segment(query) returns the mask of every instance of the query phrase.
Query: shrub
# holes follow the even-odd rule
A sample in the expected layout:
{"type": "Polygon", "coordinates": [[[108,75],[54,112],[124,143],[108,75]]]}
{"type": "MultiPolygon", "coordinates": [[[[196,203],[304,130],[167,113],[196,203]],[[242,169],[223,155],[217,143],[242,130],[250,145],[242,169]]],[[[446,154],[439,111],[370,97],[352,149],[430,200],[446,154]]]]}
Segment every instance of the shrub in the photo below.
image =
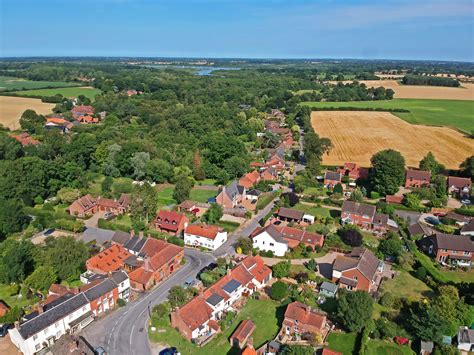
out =
{"type": "Polygon", "coordinates": [[[375,191],[371,191],[370,196],[371,199],[376,199],[380,198],[380,193],[379,193],[375,191]]]}
{"type": "Polygon", "coordinates": [[[341,237],[344,243],[353,247],[361,246],[363,241],[363,237],[358,227],[351,225],[345,225],[344,227],[338,230],[338,233],[341,237]]]}
{"type": "Polygon", "coordinates": [[[289,293],[289,289],[287,284],[281,281],[277,281],[272,285],[271,290],[271,298],[275,300],[279,301],[286,297],[287,297],[288,293],[289,293]]]}
{"type": "Polygon", "coordinates": [[[380,299],[379,303],[383,306],[386,307],[390,308],[392,307],[395,300],[395,298],[391,293],[387,292],[385,292],[380,299]]]}
{"type": "Polygon", "coordinates": [[[282,261],[272,266],[272,272],[274,277],[279,278],[287,277],[289,274],[291,265],[289,261],[282,261]]]}
{"type": "Polygon", "coordinates": [[[126,304],[126,303],[123,299],[119,298],[117,301],[117,305],[120,307],[124,307],[126,304]]]}
{"type": "Polygon", "coordinates": [[[157,305],[153,307],[153,313],[156,314],[157,317],[162,318],[169,314],[170,310],[170,307],[168,303],[166,302],[157,305]]]}
{"type": "Polygon", "coordinates": [[[416,270],[416,277],[422,281],[426,279],[427,275],[427,271],[425,267],[421,266],[416,270]]]}

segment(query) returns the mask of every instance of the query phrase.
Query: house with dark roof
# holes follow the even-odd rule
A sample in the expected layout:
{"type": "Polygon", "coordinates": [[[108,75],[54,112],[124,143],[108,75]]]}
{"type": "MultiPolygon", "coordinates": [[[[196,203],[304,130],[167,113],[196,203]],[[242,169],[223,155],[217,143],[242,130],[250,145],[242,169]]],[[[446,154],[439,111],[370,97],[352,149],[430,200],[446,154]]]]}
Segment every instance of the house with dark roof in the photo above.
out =
{"type": "Polygon", "coordinates": [[[340,288],[345,288],[349,290],[363,290],[369,292],[376,292],[381,280],[381,273],[383,272],[385,264],[376,257],[368,248],[356,247],[349,253],[343,256],[339,255],[336,258],[333,263],[332,277],[332,281],[338,284],[340,288]]]}
{"type": "Polygon", "coordinates": [[[467,352],[473,352],[474,350],[474,329],[469,329],[469,328],[465,326],[461,326],[458,331],[457,338],[458,348],[460,351],[467,352]]]}
{"type": "Polygon", "coordinates": [[[427,224],[420,222],[416,222],[418,223],[413,224],[408,227],[408,231],[411,237],[418,236],[424,237],[429,236],[433,234],[433,229],[431,229],[427,224]]]}
{"type": "Polygon", "coordinates": [[[276,218],[281,221],[291,223],[289,222],[298,223],[305,223],[310,224],[314,223],[314,216],[307,214],[304,212],[299,210],[283,207],[281,207],[276,213],[276,218]]]}
{"type": "Polygon", "coordinates": [[[329,330],[327,324],[327,320],[325,315],[317,312],[310,307],[300,302],[293,302],[288,304],[285,313],[282,328],[282,333],[288,336],[301,335],[308,333],[315,334],[320,334],[324,339],[329,330]]]}
{"type": "Polygon", "coordinates": [[[160,210],[157,215],[154,221],[152,222],[154,226],[158,231],[166,233],[173,235],[180,235],[187,225],[189,221],[185,214],[179,213],[174,211],[160,210]]]}
{"type": "Polygon", "coordinates": [[[466,235],[456,235],[446,234],[438,232],[433,232],[435,233],[421,240],[419,243],[420,248],[429,255],[434,257],[437,262],[467,267],[471,267],[474,255],[474,238],[466,235]]]}
{"type": "Polygon", "coordinates": [[[376,206],[367,204],[346,200],[343,203],[341,210],[341,222],[344,224],[351,224],[356,225],[363,229],[381,233],[386,232],[389,227],[396,228],[397,227],[395,222],[390,220],[388,215],[384,214],[376,213],[376,206]]]}
{"type": "Polygon", "coordinates": [[[430,185],[431,173],[430,171],[414,170],[407,170],[406,172],[405,185],[406,188],[410,188],[427,187],[430,185]]]}
{"type": "Polygon", "coordinates": [[[465,225],[461,228],[460,233],[462,235],[474,237],[474,217],[469,223],[465,225]]]}
{"type": "Polygon", "coordinates": [[[216,203],[225,208],[231,209],[236,207],[241,204],[241,203],[245,198],[247,189],[243,186],[240,185],[234,180],[226,186],[223,186],[220,190],[216,198],[216,203]]]}
{"type": "Polygon", "coordinates": [[[447,185],[448,193],[457,196],[461,198],[469,197],[471,192],[472,184],[472,182],[470,178],[450,176],[448,176],[447,183],[447,185]]]}
{"type": "Polygon", "coordinates": [[[324,177],[324,186],[331,189],[335,187],[334,186],[341,183],[342,179],[342,174],[341,174],[338,172],[330,171],[326,171],[324,177]]]}
{"type": "Polygon", "coordinates": [[[263,260],[258,256],[248,256],[232,269],[228,270],[227,274],[190,301],[170,314],[172,327],[177,329],[185,338],[199,345],[203,344],[220,331],[218,322],[226,311],[232,311],[235,303],[241,299],[243,295],[249,295],[265,286],[271,280],[271,269],[264,265],[263,260]]]}

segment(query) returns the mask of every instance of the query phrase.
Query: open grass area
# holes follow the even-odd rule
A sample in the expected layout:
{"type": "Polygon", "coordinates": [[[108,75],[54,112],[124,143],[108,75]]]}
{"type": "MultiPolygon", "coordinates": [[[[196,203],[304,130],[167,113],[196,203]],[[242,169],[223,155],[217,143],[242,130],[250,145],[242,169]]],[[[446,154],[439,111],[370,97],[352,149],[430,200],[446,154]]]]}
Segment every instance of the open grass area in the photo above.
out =
{"type": "Polygon", "coordinates": [[[372,249],[376,249],[378,246],[380,242],[381,238],[378,237],[369,232],[362,231],[363,241],[364,245],[372,249]]]}
{"type": "Polygon", "coordinates": [[[64,87],[71,86],[77,86],[81,84],[69,82],[42,81],[34,81],[26,79],[16,77],[6,76],[0,76],[0,91],[11,90],[26,90],[44,88],[64,87]]]}
{"type": "Polygon", "coordinates": [[[2,300],[11,308],[15,306],[22,307],[23,307],[34,304],[37,300],[33,298],[29,299],[25,297],[18,297],[18,295],[14,295],[14,296],[9,295],[9,285],[1,284],[0,282],[0,300],[2,300]]]}
{"type": "Polygon", "coordinates": [[[209,198],[211,198],[216,197],[217,193],[217,190],[205,190],[197,188],[194,188],[190,193],[190,200],[203,203],[207,203],[209,198]]]}
{"type": "Polygon", "coordinates": [[[53,96],[59,94],[63,95],[65,97],[69,98],[78,97],[79,95],[83,95],[93,100],[95,96],[101,93],[101,90],[95,88],[89,87],[71,87],[67,88],[43,89],[21,91],[15,92],[18,96],[22,96],[26,97],[31,96],[53,96]]]}
{"type": "Polygon", "coordinates": [[[357,340],[358,335],[354,333],[337,333],[333,332],[329,334],[327,340],[329,349],[341,352],[345,355],[357,354],[357,340]]]}
{"type": "Polygon", "coordinates": [[[236,222],[226,221],[220,221],[216,223],[219,226],[229,233],[235,231],[240,225],[240,224],[236,222]]]}
{"type": "Polygon", "coordinates": [[[171,327],[168,319],[164,320],[152,319],[152,324],[158,328],[156,332],[149,332],[149,336],[151,341],[176,347],[183,355],[194,354],[198,355],[219,354],[238,354],[241,352],[236,349],[232,349],[229,342],[229,338],[243,319],[250,319],[255,323],[256,327],[253,337],[254,347],[257,348],[266,342],[273,339],[279,331],[282,321],[284,310],[279,303],[269,300],[249,300],[243,308],[234,321],[232,325],[219,334],[209,343],[203,347],[198,347],[185,339],[174,329],[171,327]]]}
{"type": "Polygon", "coordinates": [[[401,298],[410,301],[419,301],[422,297],[426,297],[432,290],[425,283],[411,275],[408,271],[401,270],[397,276],[393,279],[383,281],[381,288],[382,287],[383,292],[387,292],[392,294],[393,296],[401,298]]]}
{"type": "Polygon", "coordinates": [[[163,188],[158,191],[158,203],[161,205],[166,206],[174,204],[178,203],[177,202],[177,201],[173,199],[172,194],[173,196],[174,187],[170,186],[168,186],[163,188]]]}
{"type": "Polygon", "coordinates": [[[392,113],[396,116],[412,124],[416,124],[453,127],[465,132],[469,133],[474,130],[474,121],[472,117],[474,110],[474,100],[448,100],[426,99],[392,99],[394,100],[374,101],[346,102],[306,102],[302,104],[312,107],[346,107],[369,108],[398,109],[405,109],[411,111],[408,113],[392,113]]]}
{"type": "Polygon", "coordinates": [[[331,217],[331,210],[327,208],[314,206],[310,205],[304,204],[300,202],[293,207],[293,209],[299,210],[311,215],[321,217],[331,217]]]}
{"type": "Polygon", "coordinates": [[[416,259],[427,271],[433,278],[439,282],[448,283],[451,281],[457,283],[463,282],[474,283],[474,270],[464,271],[460,269],[450,271],[440,270],[433,262],[428,256],[416,250],[415,255],[416,259]]]}
{"type": "Polygon", "coordinates": [[[386,341],[378,340],[370,340],[367,345],[367,349],[364,355],[414,355],[415,353],[409,346],[405,345],[399,345],[395,343],[386,341]]]}

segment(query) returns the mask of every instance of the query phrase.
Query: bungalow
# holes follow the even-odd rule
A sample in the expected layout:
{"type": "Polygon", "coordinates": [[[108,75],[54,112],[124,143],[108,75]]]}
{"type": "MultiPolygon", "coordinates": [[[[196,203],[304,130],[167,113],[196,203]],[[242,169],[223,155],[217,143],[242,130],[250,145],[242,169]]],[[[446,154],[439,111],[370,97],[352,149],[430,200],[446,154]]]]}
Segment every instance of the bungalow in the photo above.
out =
{"type": "Polygon", "coordinates": [[[302,223],[302,222],[310,224],[314,223],[314,216],[307,214],[306,214],[302,211],[297,210],[284,207],[282,207],[277,211],[276,215],[277,219],[284,222],[302,223]]]}
{"type": "Polygon", "coordinates": [[[225,208],[229,208],[229,209],[237,207],[245,198],[246,194],[246,187],[239,185],[234,179],[229,185],[222,187],[218,194],[216,198],[216,203],[225,208]]]}
{"type": "Polygon", "coordinates": [[[153,223],[154,227],[159,231],[174,235],[179,235],[186,227],[189,222],[188,218],[183,214],[173,211],[160,210],[157,215],[153,223]]]}
{"type": "Polygon", "coordinates": [[[233,309],[233,305],[244,295],[249,295],[265,286],[271,278],[271,269],[264,265],[263,260],[258,256],[249,256],[231,270],[214,284],[195,297],[188,303],[171,313],[171,325],[179,331],[183,337],[199,345],[204,343],[221,329],[216,321],[220,320],[224,313],[233,309]]]}
{"type": "Polygon", "coordinates": [[[402,194],[401,196],[395,195],[386,195],[385,198],[385,202],[388,204],[402,204],[404,199],[404,197],[402,194]]]}
{"type": "Polygon", "coordinates": [[[339,173],[343,175],[343,176],[347,176],[351,179],[356,180],[363,180],[368,179],[369,173],[369,169],[367,168],[361,167],[356,164],[357,163],[346,162],[343,167],[339,167],[337,171],[339,173]]]}
{"type": "Polygon", "coordinates": [[[28,133],[24,132],[23,133],[17,134],[9,134],[9,136],[15,139],[19,142],[20,142],[22,146],[37,145],[41,143],[37,140],[32,138],[28,133]]]}
{"type": "Polygon", "coordinates": [[[334,188],[335,185],[340,184],[342,180],[342,176],[340,173],[331,171],[326,171],[324,177],[324,186],[328,188],[334,188]]]}
{"type": "Polygon", "coordinates": [[[250,319],[244,319],[239,325],[230,338],[230,344],[234,347],[241,349],[243,349],[252,334],[256,330],[256,326],[250,319]]]}
{"type": "Polygon", "coordinates": [[[261,180],[261,177],[259,172],[255,170],[251,172],[246,174],[242,177],[240,179],[238,183],[240,186],[244,186],[247,190],[251,188],[261,180]]]}
{"type": "Polygon", "coordinates": [[[310,307],[300,302],[293,302],[287,305],[284,317],[283,324],[283,329],[284,334],[289,335],[310,333],[313,334],[319,334],[324,337],[328,331],[327,326],[327,320],[325,315],[318,313],[310,307]]]}
{"type": "Polygon", "coordinates": [[[332,281],[336,283],[341,287],[350,290],[363,290],[368,292],[372,292],[377,290],[381,280],[381,275],[380,275],[384,268],[384,262],[379,260],[370,250],[360,247],[356,247],[349,253],[343,256],[337,256],[333,263],[332,277],[332,281]]]}
{"type": "Polygon", "coordinates": [[[460,266],[464,266],[471,267],[474,254],[474,242],[470,236],[443,234],[444,233],[435,232],[435,233],[419,242],[420,246],[422,250],[435,258],[439,263],[451,263],[460,266]]]}
{"type": "Polygon", "coordinates": [[[279,256],[284,256],[287,251],[291,248],[294,248],[300,244],[307,246],[311,246],[314,249],[322,247],[324,242],[324,236],[316,233],[309,232],[295,228],[284,226],[277,226],[271,224],[263,228],[258,228],[250,235],[253,243],[253,247],[260,250],[269,251],[273,252],[274,255],[279,256]]]}
{"type": "Polygon", "coordinates": [[[462,198],[469,197],[471,192],[472,184],[471,179],[469,178],[460,177],[448,176],[447,183],[448,193],[454,195],[458,196],[462,198]]]}
{"type": "Polygon", "coordinates": [[[184,243],[191,246],[200,247],[212,250],[216,250],[223,244],[227,241],[227,232],[221,228],[217,226],[208,225],[200,224],[191,224],[186,227],[184,231],[184,243]]]}
{"type": "Polygon", "coordinates": [[[414,170],[407,170],[406,172],[405,187],[408,188],[427,187],[430,185],[431,173],[430,171],[414,170]]]}
{"type": "Polygon", "coordinates": [[[433,230],[427,225],[424,223],[418,222],[414,224],[413,224],[408,227],[408,231],[410,235],[410,237],[419,236],[425,237],[429,236],[433,234],[433,230]]]}

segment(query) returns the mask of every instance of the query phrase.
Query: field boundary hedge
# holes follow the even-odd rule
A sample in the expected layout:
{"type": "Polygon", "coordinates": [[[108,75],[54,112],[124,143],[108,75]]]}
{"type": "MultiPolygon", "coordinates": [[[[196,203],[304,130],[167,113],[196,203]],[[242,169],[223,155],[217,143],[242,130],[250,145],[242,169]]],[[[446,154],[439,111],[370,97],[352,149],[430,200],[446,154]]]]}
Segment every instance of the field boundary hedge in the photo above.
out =
{"type": "Polygon", "coordinates": [[[387,108],[382,108],[378,107],[376,108],[365,107],[367,108],[361,107],[346,106],[342,106],[340,107],[311,107],[312,112],[313,111],[368,111],[387,112],[408,113],[410,113],[410,111],[406,109],[400,109],[394,108],[393,109],[387,108]]]}

